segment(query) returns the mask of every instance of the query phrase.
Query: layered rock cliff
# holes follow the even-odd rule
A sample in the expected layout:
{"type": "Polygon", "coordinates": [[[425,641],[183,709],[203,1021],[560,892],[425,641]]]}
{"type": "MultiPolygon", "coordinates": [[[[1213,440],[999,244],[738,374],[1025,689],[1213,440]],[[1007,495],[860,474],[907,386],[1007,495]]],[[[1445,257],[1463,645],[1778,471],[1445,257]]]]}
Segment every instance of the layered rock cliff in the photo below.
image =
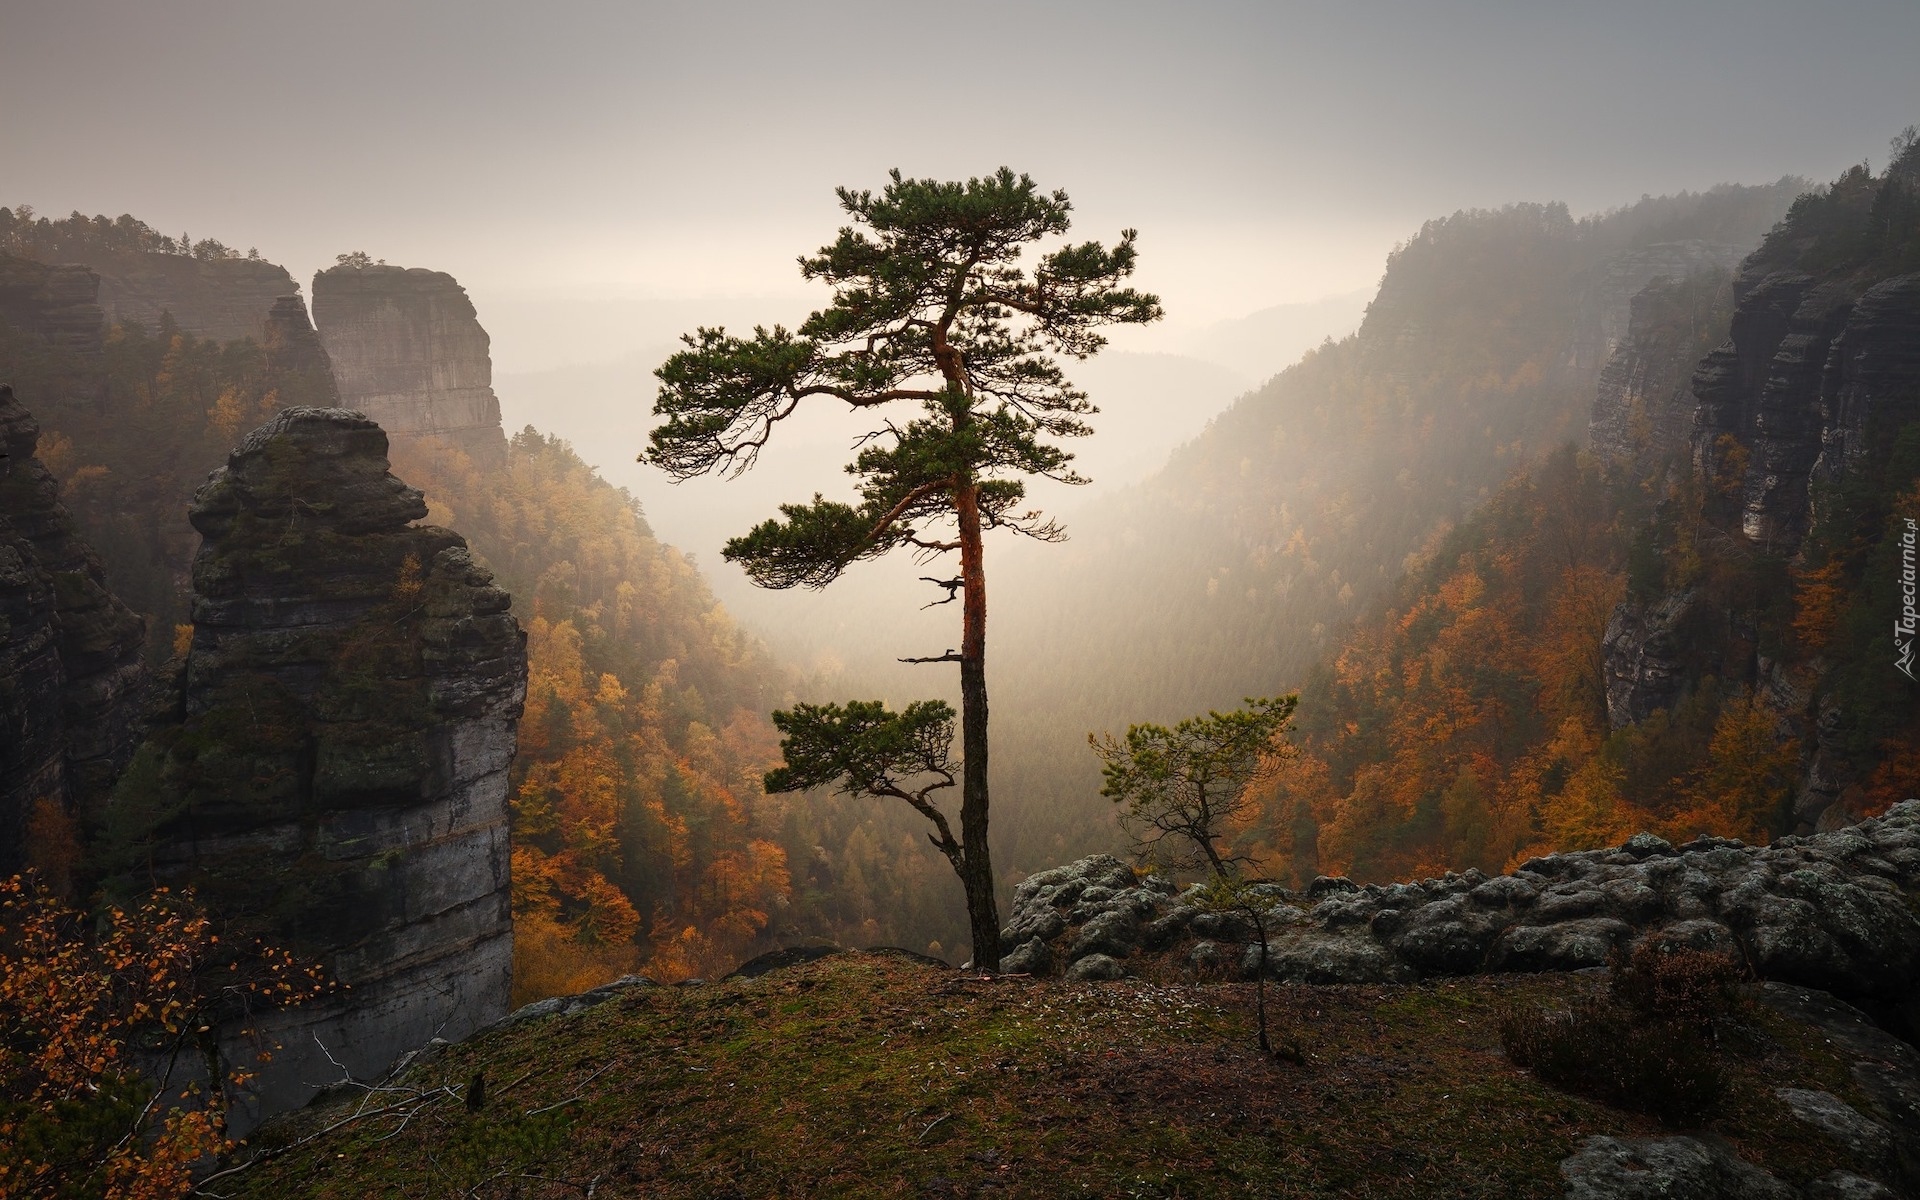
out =
{"type": "Polygon", "coordinates": [[[233,258],[200,259],[182,254],[91,252],[82,250],[77,259],[100,275],[99,303],[114,323],[136,322],[150,329],[159,326],[163,314],[170,314],[180,331],[222,342],[251,338],[259,340],[277,299],[300,290],[284,267],[259,259],[233,258]]]}
{"type": "Polygon", "coordinates": [[[0,875],[19,870],[32,858],[26,830],[40,804],[66,816],[97,815],[112,781],[133,751],[145,672],[142,655],[145,623],[108,591],[99,559],[79,536],[51,475],[36,457],[39,425],[9,387],[0,386],[0,875]]]}
{"type": "Polygon", "coordinates": [[[1703,355],[1725,338],[1731,313],[1731,269],[1715,261],[1683,274],[1660,275],[1633,295],[1627,307],[1627,319],[1599,375],[1589,431],[1589,446],[1606,461],[1630,465],[1639,473],[1679,457],[1690,445],[1696,407],[1691,384],[1693,372],[1703,355]]]}
{"type": "Polygon", "coordinates": [[[1846,323],[1830,347],[1820,381],[1821,446],[1811,474],[1815,481],[1835,481],[1861,462],[1876,445],[1885,446],[1900,428],[1920,418],[1920,274],[1908,274],[1884,281],[1867,289],[1853,306],[1846,323]]]}
{"type": "Polygon", "coordinates": [[[313,317],[332,362],[342,403],[374,418],[394,437],[429,439],[455,446],[480,462],[498,462],[506,449],[498,401],[491,387],[490,342],[464,289],[446,273],[381,265],[340,265],[315,275],[313,317]]]}
{"type": "Polygon", "coordinates": [[[294,408],[250,434],[196,497],[190,518],[204,540],[193,567],[193,637],[166,722],[146,744],[115,797],[118,822],[145,872],[195,883],[203,900],[224,918],[322,960],[351,993],[270,1018],[261,1033],[283,1045],[242,1103],[255,1116],[301,1103],[344,1067],[363,1078],[436,1035],[455,1039],[506,1011],[511,951],[508,887],[507,775],[526,686],[525,641],[501,591],[451,530],[411,524],[427,513],[421,494],[388,472],[386,434],[366,416],[341,409],[294,408]]]}
{"type": "Polygon", "coordinates": [[[100,354],[105,330],[105,313],[98,302],[99,277],[82,265],[52,266],[25,258],[0,254],[0,323],[43,338],[50,344],[91,359],[100,354]]]}
{"type": "Polygon", "coordinates": [[[1920,147],[1908,143],[1881,178],[1856,167],[1822,194],[1810,195],[1743,265],[1734,283],[1735,306],[1729,340],[1702,360],[1693,382],[1700,406],[1692,447],[1702,478],[1725,481],[1739,491],[1739,527],[1750,542],[1785,554],[1795,552],[1815,519],[1812,480],[1836,481],[1876,447],[1885,451],[1901,426],[1920,418],[1920,147]]]}

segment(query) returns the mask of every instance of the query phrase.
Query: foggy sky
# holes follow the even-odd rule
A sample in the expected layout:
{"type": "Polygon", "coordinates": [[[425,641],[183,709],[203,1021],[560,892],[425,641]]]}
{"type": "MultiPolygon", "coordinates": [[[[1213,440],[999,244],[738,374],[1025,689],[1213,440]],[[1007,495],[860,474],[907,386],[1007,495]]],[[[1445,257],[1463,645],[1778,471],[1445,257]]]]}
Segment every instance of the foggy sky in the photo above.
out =
{"type": "Polygon", "coordinates": [[[1585,213],[1657,193],[1800,174],[1823,180],[1865,157],[1882,164],[1888,137],[1920,117],[1920,4],[1909,1],[1289,5],[1246,3],[555,3],[214,0],[0,0],[0,204],[33,203],[43,214],[131,212],[168,232],[212,236],[286,264],[302,283],[343,249],[453,272],[472,293],[504,370],[620,355],[618,320],[593,324],[591,302],[606,296],[693,312],[702,298],[768,298],[790,319],[809,307],[792,260],[832,237],[835,184],[879,187],[887,169],[958,178],[1008,164],[1074,196],[1077,234],[1107,238],[1128,224],[1142,230],[1143,284],[1162,292],[1174,322],[1192,325],[1374,285],[1387,250],[1429,218],[1463,207],[1560,198],[1585,213]]]}

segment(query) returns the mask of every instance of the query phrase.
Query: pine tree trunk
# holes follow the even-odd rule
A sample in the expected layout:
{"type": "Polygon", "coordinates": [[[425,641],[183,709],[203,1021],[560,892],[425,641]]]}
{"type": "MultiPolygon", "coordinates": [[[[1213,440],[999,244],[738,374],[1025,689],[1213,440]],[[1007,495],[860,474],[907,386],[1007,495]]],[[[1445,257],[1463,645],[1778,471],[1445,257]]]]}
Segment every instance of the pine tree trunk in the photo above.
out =
{"type": "Polygon", "coordinates": [[[963,766],[961,824],[965,853],[963,879],[970,925],[975,970],[998,971],[1001,954],[997,908],[988,839],[988,703],[984,666],[986,613],[981,526],[977,488],[969,484],[955,495],[960,538],[964,604],[961,656],[963,766]]]}

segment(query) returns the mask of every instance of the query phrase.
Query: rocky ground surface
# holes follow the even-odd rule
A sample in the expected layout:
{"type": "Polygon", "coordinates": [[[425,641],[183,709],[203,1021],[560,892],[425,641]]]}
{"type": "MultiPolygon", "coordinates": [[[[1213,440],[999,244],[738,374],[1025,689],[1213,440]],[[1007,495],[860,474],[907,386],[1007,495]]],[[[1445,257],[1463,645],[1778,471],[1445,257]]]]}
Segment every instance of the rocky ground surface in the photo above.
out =
{"type": "Polygon", "coordinates": [[[1852,1092],[1856,1105],[1823,1087],[1779,1086],[1771,1092],[1798,1120],[1844,1150],[1858,1170],[1836,1169],[1815,1176],[1799,1188],[1749,1162],[1725,1139],[1709,1135],[1673,1135],[1634,1139],[1594,1135],[1560,1165],[1569,1200],[1654,1200],[1665,1197],[1716,1200],[1893,1200],[1920,1185],[1920,1051],[1878,1027],[1863,1013],[1817,990],[1770,982],[1758,988],[1758,997],[1767,1007],[1816,1034],[1839,1055],[1845,1074],[1832,1086],[1852,1092]],[[1882,1178],[1904,1187],[1899,1192],[1882,1178]]]}
{"type": "Polygon", "coordinates": [[[265,1143],[292,1146],[245,1182],[246,1195],[295,1186],[316,1195],[352,1195],[376,1181],[402,1195],[518,1178],[529,1194],[991,1196],[1519,1196],[1593,1200],[1884,1200],[1920,1196],[1920,1051],[1834,991],[1850,992],[1892,1024],[1912,1010],[1920,801],[1849,830],[1757,848],[1712,838],[1676,847],[1643,835],[1614,850],[1548,856],[1495,879],[1474,872],[1383,888],[1323,877],[1300,893],[1258,884],[1273,907],[1265,996],[1280,1056],[1251,1048],[1258,937],[1243,915],[1206,909],[1197,894],[1102,855],[1035,875],[1018,888],[1006,936],[1016,945],[998,976],[955,969],[914,953],[796,946],[754,959],[723,980],[662,987],[640,976],[526,1006],[462,1043],[437,1042],[409,1060],[387,1092],[345,1095],[270,1132],[265,1143]],[[1720,1040],[1726,1095],[1699,1128],[1677,1128],[1559,1090],[1508,1060],[1498,1032],[1505,1013],[1577,1005],[1604,992],[1607,951],[1656,934],[1743,956],[1758,977],[1720,1040]],[[484,1115],[453,1102],[482,1078],[527,1092],[484,1115]],[[404,1128],[345,1116],[397,1096],[426,1097],[404,1128]],[[572,1114],[563,1139],[540,1142],[527,1121],[562,1104],[572,1114]],[[468,1159],[420,1153],[439,1143],[467,1147],[468,1159]]]}
{"type": "MultiPolygon", "coordinates": [[[[1614,849],[1549,855],[1496,878],[1472,871],[1411,883],[1358,886],[1345,879],[1321,877],[1299,893],[1272,884],[1256,887],[1276,903],[1268,920],[1268,977],[1302,983],[1402,982],[1475,973],[1574,970],[1605,965],[1611,951],[1655,932],[1698,948],[1737,953],[1760,978],[1822,989],[1901,1022],[1920,1017],[1920,801],[1908,800],[1876,819],[1834,832],[1755,846],[1708,836],[1677,846],[1645,833],[1614,849]]],[[[1006,971],[1091,980],[1170,970],[1198,978],[1249,977],[1260,964],[1256,935],[1246,916],[1206,911],[1169,880],[1137,872],[1112,856],[1096,856],[1034,875],[1017,886],[1003,938],[1006,971]]]]}
{"type": "Polygon", "coordinates": [[[543,1001],[459,1044],[434,1044],[381,1089],[344,1089],[263,1131],[255,1148],[275,1153],[221,1182],[225,1195],[724,1197],[826,1195],[910,1197],[1530,1197],[1584,1200],[1878,1199],[1912,1195],[1920,1058],[1854,1008],[1812,989],[1759,984],[1730,1034],[1726,1099],[1702,1127],[1680,1129],[1556,1089],[1504,1057],[1497,1032],[1503,1012],[1576,1003],[1605,991],[1600,971],[1486,975],[1405,983],[1266,986],[1269,1017],[1293,1056],[1263,1055],[1253,1043],[1254,984],[1068,980],[960,972],[913,955],[813,948],[778,953],[723,981],[664,987],[634,977],[579,996],[543,1001]]]}

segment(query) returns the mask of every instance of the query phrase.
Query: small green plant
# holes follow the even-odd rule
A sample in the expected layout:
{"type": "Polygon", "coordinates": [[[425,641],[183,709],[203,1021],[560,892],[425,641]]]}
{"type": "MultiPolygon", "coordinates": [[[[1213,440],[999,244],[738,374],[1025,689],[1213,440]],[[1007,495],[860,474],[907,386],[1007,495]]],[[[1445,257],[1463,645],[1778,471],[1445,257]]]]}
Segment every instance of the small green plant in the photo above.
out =
{"type": "Polygon", "coordinates": [[[1295,1039],[1284,1039],[1277,1048],[1270,1037],[1265,988],[1270,954],[1268,928],[1275,912],[1284,902],[1236,875],[1216,874],[1199,891],[1189,895],[1185,901],[1204,911],[1233,914],[1246,919],[1258,942],[1260,953],[1255,971],[1257,1043],[1262,1051],[1272,1057],[1285,1059],[1298,1065],[1304,1063],[1304,1056],[1295,1039]]]}
{"type": "Polygon", "coordinates": [[[1501,1041],[1509,1058],[1555,1086],[1652,1116],[1671,1127],[1694,1127],[1716,1111],[1728,1084],[1717,1048],[1717,1024],[1734,1015],[1742,1004],[1739,987],[1745,973],[1735,958],[1649,938],[1628,952],[1617,949],[1611,957],[1611,981],[1608,996],[1582,999],[1563,1011],[1511,1009],[1500,1020],[1501,1041]]]}
{"type": "Polygon", "coordinates": [[[1101,794],[1122,807],[1121,821],[1134,837],[1136,854],[1177,870],[1207,868],[1218,879],[1253,859],[1216,846],[1257,802],[1250,786],[1270,778],[1284,748],[1277,740],[1291,722],[1297,695],[1246,699],[1244,709],[1184,719],[1171,729],[1152,723],[1131,725],[1124,739],[1088,734],[1089,745],[1102,761],[1104,782],[1101,794]]]}

